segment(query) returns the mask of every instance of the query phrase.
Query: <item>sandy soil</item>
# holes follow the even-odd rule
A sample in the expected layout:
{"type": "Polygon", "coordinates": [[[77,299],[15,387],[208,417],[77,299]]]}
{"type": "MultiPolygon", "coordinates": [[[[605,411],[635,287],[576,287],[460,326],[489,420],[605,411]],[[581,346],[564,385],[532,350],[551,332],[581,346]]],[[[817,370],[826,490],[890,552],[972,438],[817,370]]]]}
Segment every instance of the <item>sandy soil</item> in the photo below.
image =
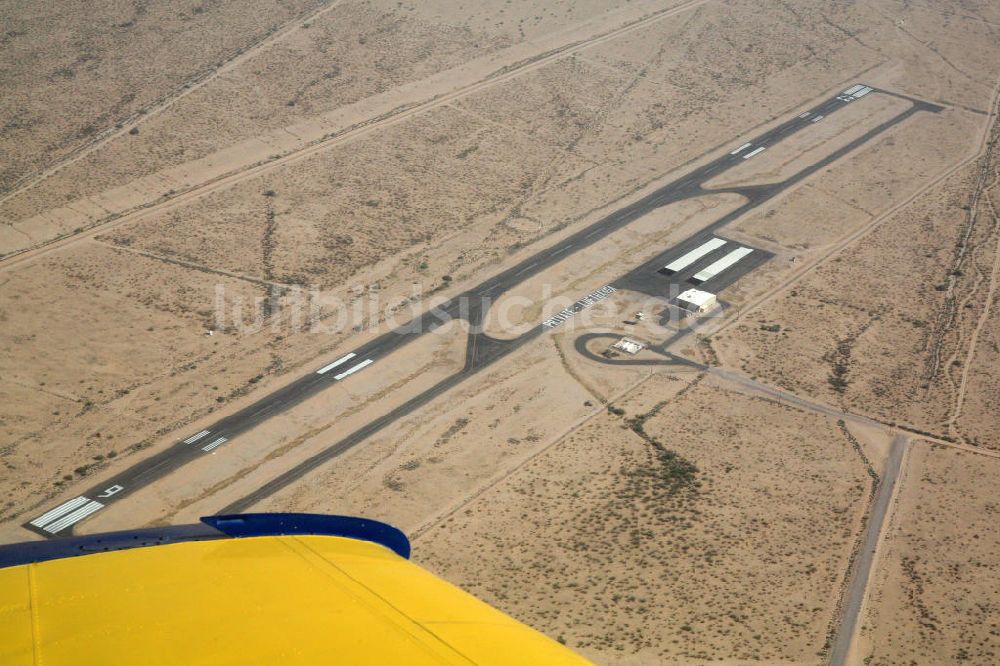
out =
{"type": "MultiPolygon", "coordinates": [[[[974,409],[985,401],[996,400],[996,385],[981,372],[963,372],[966,362],[974,369],[978,352],[987,364],[995,353],[986,325],[995,315],[990,288],[996,256],[997,230],[992,201],[996,164],[987,165],[982,197],[971,229],[969,203],[984,166],[972,163],[913,200],[851,246],[834,253],[829,261],[753,311],[747,312],[742,321],[714,338],[713,343],[725,363],[763,380],[893,422],[945,437],[962,437],[997,448],[995,410],[974,409]],[[978,391],[968,410],[956,414],[956,405],[971,385],[971,376],[978,391]],[[957,252],[968,232],[969,262],[956,267],[957,252]],[[958,302],[957,315],[951,324],[944,320],[952,302],[958,302]]],[[[744,231],[759,228],[779,240],[787,228],[791,239],[799,238],[792,205],[785,205],[768,218],[766,213],[742,224],[744,231]]],[[[818,187],[829,188],[825,179],[818,187]]]]}
{"type": "Polygon", "coordinates": [[[515,41],[498,25],[497,34],[478,32],[449,21],[429,22],[415,15],[411,6],[373,7],[369,2],[330,2],[311,20],[292,26],[216,72],[210,83],[193,89],[142,119],[142,123],[60,169],[40,187],[24,191],[0,206],[11,233],[0,237],[0,251],[11,252],[67,234],[135,208],[141,208],[202,183],[304,149],[342,133],[391,119],[407,109],[490,77],[510,66],[522,66],[569,43],[588,40],[650,14],[651,2],[641,2],[617,12],[613,5],[570,12],[568,23],[556,24],[528,44],[522,35],[515,41]]]}
{"type": "Polygon", "coordinates": [[[593,419],[528,464],[420,535],[415,544],[415,557],[437,571],[602,663],[657,663],[661,660],[723,660],[816,663],[866,502],[868,480],[860,459],[832,421],[739,395],[709,381],[658,373],[615,405],[626,411],[623,418],[608,413],[593,419]],[[666,447],[663,452],[628,426],[630,418],[644,417],[643,432],[666,447]],[[688,481],[687,464],[697,469],[688,481]]]}
{"type": "Polygon", "coordinates": [[[14,2],[4,2],[0,8],[4,32],[0,39],[4,94],[0,99],[0,153],[5,156],[0,172],[0,195],[31,177],[144,114],[147,110],[178,94],[287,23],[321,8],[319,0],[267,0],[250,13],[240,2],[184,3],[131,3],[103,0],[96,2],[65,1],[56,8],[25,9],[14,2]]]}
{"type": "Polygon", "coordinates": [[[995,663],[1000,656],[1000,630],[996,610],[1000,597],[997,572],[1000,568],[1000,539],[995,528],[998,518],[995,489],[1000,481],[1000,459],[922,442],[911,450],[890,527],[882,544],[862,630],[862,639],[856,658],[874,666],[917,663],[995,663]]]}

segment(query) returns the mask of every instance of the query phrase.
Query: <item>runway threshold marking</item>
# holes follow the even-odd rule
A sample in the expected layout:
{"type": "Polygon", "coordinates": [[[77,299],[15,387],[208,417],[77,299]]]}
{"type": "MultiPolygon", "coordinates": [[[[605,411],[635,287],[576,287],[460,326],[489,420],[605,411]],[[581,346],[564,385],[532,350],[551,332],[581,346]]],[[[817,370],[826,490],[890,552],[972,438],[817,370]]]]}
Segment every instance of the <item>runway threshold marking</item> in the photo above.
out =
{"type": "Polygon", "coordinates": [[[367,359],[353,366],[347,370],[339,374],[334,376],[334,380],[340,380],[363,369],[364,368],[373,363],[373,359],[367,359]]]}
{"type": "Polygon", "coordinates": [[[211,431],[207,430],[204,430],[200,432],[182,441],[186,444],[191,444],[206,436],[211,431]]]}
{"type": "Polygon", "coordinates": [[[316,374],[324,374],[330,370],[339,366],[356,356],[356,353],[351,353],[347,354],[325,366],[316,371],[316,374]]]}
{"type": "Polygon", "coordinates": [[[50,522],[63,515],[84,504],[89,500],[85,497],[79,496],[64,503],[38,517],[30,522],[30,524],[39,527],[43,527],[50,522]]]}
{"type": "Polygon", "coordinates": [[[31,521],[30,524],[52,534],[56,534],[104,507],[103,503],[92,500],[84,496],[79,496],[62,504],[31,521]]]}
{"type": "Polygon", "coordinates": [[[569,307],[561,311],[549,319],[545,320],[542,325],[549,328],[557,327],[583,310],[590,307],[603,300],[617,290],[612,286],[608,285],[596,291],[581,299],[569,307]]]}
{"type": "Polygon", "coordinates": [[[67,515],[43,528],[46,531],[55,534],[71,526],[77,522],[103,508],[103,504],[94,500],[90,500],[87,504],[67,515]]]}
{"type": "Polygon", "coordinates": [[[761,146],[743,156],[743,160],[749,159],[753,157],[761,152],[765,150],[765,147],[761,146]]]}

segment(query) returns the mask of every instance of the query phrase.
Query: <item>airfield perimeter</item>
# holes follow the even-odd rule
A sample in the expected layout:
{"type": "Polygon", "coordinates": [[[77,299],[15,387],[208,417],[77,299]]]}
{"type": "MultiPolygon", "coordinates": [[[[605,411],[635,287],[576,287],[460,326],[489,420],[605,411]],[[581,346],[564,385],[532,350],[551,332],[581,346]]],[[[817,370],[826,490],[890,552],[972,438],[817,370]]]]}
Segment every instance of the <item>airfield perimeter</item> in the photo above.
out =
{"type": "MultiPolygon", "coordinates": [[[[470,334],[466,363],[461,372],[449,377],[303,463],[286,472],[248,496],[224,508],[224,514],[243,511],[369,437],[393,421],[404,416],[448,390],[469,375],[480,370],[543,333],[548,328],[544,323],[515,339],[506,341],[491,338],[480,331],[491,301],[522,281],[560,261],[571,260],[574,253],[656,208],[687,198],[706,194],[702,183],[753,156],[757,149],[774,149],[783,137],[814,126],[813,118],[826,118],[850,103],[860,101],[840,94],[755,138],[623,209],[574,234],[465,293],[438,306],[420,318],[379,337],[234,414],[194,434],[156,456],[147,459],[80,496],[65,502],[24,525],[45,536],[70,535],[74,525],[146,484],[172,472],[192,458],[213,451],[264,420],[301,401],[334,381],[341,381],[408,343],[413,337],[427,333],[451,319],[463,318],[477,330],[470,334]]],[[[911,99],[911,107],[785,181],[762,186],[720,189],[745,196],[747,203],[620,279],[634,289],[637,278],[645,277],[652,296],[679,291],[677,286],[695,271],[689,270],[669,281],[646,277],[695,246],[711,238],[713,232],[917,112],[942,110],[938,105],[911,99]]],[[[720,291],[753,265],[747,262],[702,286],[720,291]]]]}
{"type": "Polygon", "coordinates": [[[4,537],[9,540],[186,521],[217,511],[280,510],[365,514],[398,524],[414,537],[415,556],[445,576],[602,663],[727,660],[890,664],[914,659],[992,661],[1000,649],[981,613],[1000,592],[967,576],[971,566],[997,569],[988,492],[997,479],[997,309],[1000,226],[996,214],[997,12],[989,3],[921,7],[882,2],[863,7],[704,2],[530,3],[473,9],[442,0],[423,4],[299,1],[250,17],[233,4],[135,9],[134,17],[100,4],[85,14],[13,16],[0,48],[11,56],[0,185],[3,375],[4,537]],[[718,294],[722,308],[700,318],[677,310],[675,294],[693,286],[718,294]],[[78,35],[54,60],[45,36],[52,20],[78,35]],[[693,277],[736,248],[750,254],[707,281],[693,277]],[[715,249],[672,274],[663,267],[711,241],[715,249]],[[139,73],[136,48],[160,64],[155,76],[139,73]],[[633,356],[609,348],[623,336],[644,347],[633,356]],[[947,510],[964,515],[954,523],[924,517],[947,510]],[[80,114],[51,113],[76,101],[80,114]],[[335,327],[345,303],[354,318],[335,327]]]}

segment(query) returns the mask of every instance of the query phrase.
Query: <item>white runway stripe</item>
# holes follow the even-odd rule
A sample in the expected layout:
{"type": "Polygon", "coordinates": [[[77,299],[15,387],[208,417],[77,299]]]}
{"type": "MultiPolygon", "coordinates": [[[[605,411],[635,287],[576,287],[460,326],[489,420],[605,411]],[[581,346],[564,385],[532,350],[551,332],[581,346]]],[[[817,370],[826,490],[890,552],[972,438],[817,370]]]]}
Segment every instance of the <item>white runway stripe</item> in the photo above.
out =
{"type": "Polygon", "coordinates": [[[761,152],[765,150],[765,147],[759,147],[743,156],[743,159],[749,159],[761,152]]]}
{"type": "Polygon", "coordinates": [[[354,353],[350,353],[317,370],[317,374],[323,374],[336,367],[355,357],[357,355],[354,353]]]}
{"type": "Polygon", "coordinates": [[[226,437],[220,437],[203,447],[202,446],[202,450],[208,452],[228,441],[226,437]]]}
{"type": "Polygon", "coordinates": [[[342,373],[335,375],[334,379],[339,380],[344,378],[364,368],[373,363],[373,359],[367,359],[361,362],[342,373]]]}
{"type": "Polygon", "coordinates": [[[52,523],[44,528],[46,531],[54,534],[72,525],[100,509],[105,505],[96,501],[91,501],[75,511],[52,523]]]}
{"type": "Polygon", "coordinates": [[[39,527],[43,527],[48,523],[54,520],[80,506],[88,501],[86,497],[79,496],[62,504],[31,521],[30,524],[39,527]]]}
{"type": "Polygon", "coordinates": [[[210,430],[204,430],[184,440],[184,444],[191,444],[202,438],[208,434],[210,430]]]}
{"type": "Polygon", "coordinates": [[[748,142],[739,147],[730,153],[730,155],[735,155],[739,153],[752,145],[748,142]]]}

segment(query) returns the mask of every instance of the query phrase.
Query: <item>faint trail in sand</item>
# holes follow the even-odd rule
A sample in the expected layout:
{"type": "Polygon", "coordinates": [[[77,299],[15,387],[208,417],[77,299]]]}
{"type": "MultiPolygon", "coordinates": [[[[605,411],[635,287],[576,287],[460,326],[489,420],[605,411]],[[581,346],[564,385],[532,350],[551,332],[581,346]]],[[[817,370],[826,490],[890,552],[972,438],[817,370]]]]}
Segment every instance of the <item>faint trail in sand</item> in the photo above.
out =
{"type": "MultiPolygon", "coordinates": [[[[990,318],[992,304],[996,296],[998,279],[1000,275],[1000,217],[990,195],[990,191],[995,185],[1000,175],[994,167],[994,180],[984,193],[983,199],[992,213],[993,223],[994,256],[989,280],[989,284],[982,311],[969,340],[968,348],[963,362],[961,375],[956,391],[954,408],[947,424],[950,435],[956,429],[956,422],[961,415],[968,384],[969,372],[973,363],[979,337],[990,318]]],[[[965,442],[965,436],[958,432],[958,436],[965,442]]]]}
{"type": "Polygon", "coordinates": [[[300,29],[303,23],[311,21],[342,4],[345,0],[333,0],[332,2],[313,11],[293,18],[230,56],[219,65],[181,83],[165,96],[145,109],[143,113],[136,113],[119,123],[120,127],[111,127],[96,135],[95,139],[80,146],[39,173],[24,177],[5,192],[0,193],[0,204],[27,191],[62,169],[86,157],[113,140],[121,136],[148,119],[158,115],[186,96],[200,89],[221,75],[233,69],[254,56],[258,51],[279,41],[300,29]]]}
{"type": "Polygon", "coordinates": [[[470,84],[416,103],[403,105],[386,113],[372,117],[295,149],[283,155],[225,173],[192,186],[168,198],[146,203],[110,216],[72,235],[45,241],[33,247],[17,251],[0,258],[0,270],[5,270],[71,244],[117,227],[178,206],[260,174],[307,159],[313,155],[387,127],[400,123],[415,116],[502,83],[572,55],[583,49],[601,44],[675,15],[706,4],[710,0],[690,0],[678,5],[656,11],[617,27],[586,38],[565,44],[501,68],[470,84]]]}

